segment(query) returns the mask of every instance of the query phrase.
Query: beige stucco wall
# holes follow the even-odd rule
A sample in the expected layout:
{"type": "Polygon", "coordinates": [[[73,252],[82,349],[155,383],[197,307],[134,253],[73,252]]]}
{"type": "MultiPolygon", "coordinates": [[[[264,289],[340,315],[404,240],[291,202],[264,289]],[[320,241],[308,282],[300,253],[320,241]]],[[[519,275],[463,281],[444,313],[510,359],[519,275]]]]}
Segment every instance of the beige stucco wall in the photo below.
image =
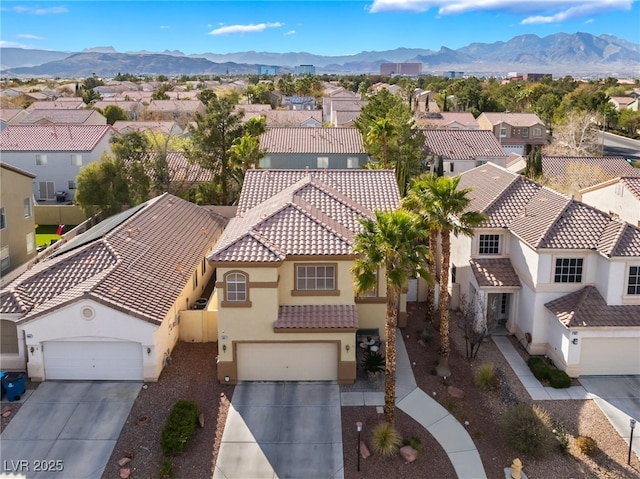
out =
{"type": "Polygon", "coordinates": [[[35,205],[35,222],[39,225],[57,225],[61,224],[68,225],[78,225],[84,222],[87,218],[80,207],[76,205],[35,205]]]}

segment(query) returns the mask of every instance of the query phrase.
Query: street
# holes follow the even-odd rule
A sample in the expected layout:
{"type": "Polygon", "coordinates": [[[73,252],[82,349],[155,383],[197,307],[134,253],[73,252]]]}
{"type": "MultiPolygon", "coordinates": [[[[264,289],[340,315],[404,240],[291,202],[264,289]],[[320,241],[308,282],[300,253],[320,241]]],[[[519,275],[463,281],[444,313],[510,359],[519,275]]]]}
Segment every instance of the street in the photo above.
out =
{"type": "Polygon", "coordinates": [[[602,145],[602,136],[604,133],[604,156],[621,156],[628,159],[640,160],[640,141],[631,139],[606,132],[599,132],[599,138],[602,145]]]}

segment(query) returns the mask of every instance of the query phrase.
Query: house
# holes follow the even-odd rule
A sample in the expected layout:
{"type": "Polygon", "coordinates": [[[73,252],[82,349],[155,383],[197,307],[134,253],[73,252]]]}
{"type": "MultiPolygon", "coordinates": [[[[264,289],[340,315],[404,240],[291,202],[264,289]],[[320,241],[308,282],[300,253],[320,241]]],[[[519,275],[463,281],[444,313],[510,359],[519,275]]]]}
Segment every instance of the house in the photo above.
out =
{"type": "MultiPolygon", "coordinates": [[[[392,211],[399,206],[399,193],[393,170],[247,170],[237,212],[208,258],[217,271],[218,339],[219,343],[218,378],[221,382],[234,383],[245,380],[336,380],[342,384],[355,381],[357,337],[358,329],[375,330],[383,336],[386,305],[384,271],[379,271],[378,288],[365,295],[356,296],[351,271],[354,259],[354,235],[361,230],[360,218],[372,218],[375,210],[392,211]]],[[[406,324],[406,295],[401,295],[399,324],[406,324]]]]}
{"type": "Polygon", "coordinates": [[[480,129],[492,131],[495,136],[499,141],[506,153],[514,152],[525,156],[533,150],[540,148],[548,142],[549,138],[546,127],[540,118],[533,113],[489,112],[484,112],[477,119],[480,129]]]}
{"type": "Polygon", "coordinates": [[[315,98],[311,96],[283,96],[280,101],[280,107],[285,109],[294,110],[314,110],[316,107],[315,98]]]}
{"type": "Polygon", "coordinates": [[[121,108],[127,116],[129,120],[136,121],[141,118],[144,113],[144,105],[141,101],[125,100],[108,99],[95,102],[92,107],[102,112],[108,106],[112,105],[121,108]]]}
{"type": "Polygon", "coordinates": [[[36,264],[0,291],[0,307],[3,329],[11,332],[12,349],[0,352],[2,369],[26,364],[28,376],[34,381],[55,380],[119,380],[156,381],[170,358],[171,352],[179,338],[181,326],[181,313],[193,307],[215,271],[204,258],[217,240],[227,221],[206,209],[167,193],[105,220],[68,242],[52,256],[36,264]]]}
{"type": "Polygon", "coordinates": [[[322,127],[322,112],[319,110],[273,110],[270,105],[235,105],[234,111],[244,111],[243,122],[247,121],[251,118],[265,118],[267,128],[276,127],[313,127],[318,128],[322,127]]]}
{"type": "Polygon", "coordinates": [[[266,150],[266,154],[260,161],[260,168],[282,169],[303,168],[322,169],[326,168],[333,169],[356,168],[367,163],[369,159],[364,147],[362,136],[356,128],[318,128],[297,127],[293,128],[269,128],[260,137],[260,147],[266,150]]]}
{"type": "Polygon", "coordinates": [[[52,200],[67,201],[74,199],[76,185],[76,178],[82,166],[101,159],[102,153],[110,151],[109,140],[113,133],[112,127],[108,125],[57,125],[8,125],[0,134],[0,150],[2,154],[2,161],[21,169],[33,172],[37,176],[33,184],[33,194],[38,201],[52,200]]]}
{"type": "Polygon", "coordinates": [[[585,203],[606,212],[611,216],[623,220],[640,227],[640,175],[631,177],[617,177],[612,179],[580,190],[581,200],[585,203]]]}
{"type": "Polygon", "coordinates": [[[323,120],[333,126],[338,127],[347,126],[346,123],[354,121],[359,115],[363,107],[368,104],[368,100],[361,100],[358,96],[341,94],[330,97],[323,97],[323,106],[322,110],[323,120]],[[346,112],[350,115],[345,115],[346,112]],[[345,121],[346,117],[349,119],[345,121]]]}
{"type": "Polygon", "coordinates": [[[492,162],[506,167],[507,156],[494,136],[489,132],[482,130],[464,130],[428,129],[419,131],[425,136],[424,148],[426,161],[430,164],[433,170],[437,169],[438,162],[442,161],[444,174],[448,176],[455,175],[487,162],[492,162]]]}
{"type": "Polygon", "coordinates": [[[0,165],[0,274],[4,276],[16,267],[27,262],[36,255],[35,226],[33,203],[32,183],[35,179],[35,175],[14,166],[8,164],[3,161],[0,165]]]}
{"type": "Polygon", "coordinates": [[[42,125],[63,124],[86,125],[107,125],[107,119],[98,111],[91,109],[38,109],[30,111],[23,110],[24,114],[20,114],[10,123],[15,124],[34,124],[42,125]]]}
{"type": "Polygon", "coordinates": [[[41,109],[49,110],[52,109],[70,109],[72,110],[77,109],[86,108],[86,105],[81,98],[59,98],[53,101],[35,101],[30,105],[26,109],[30,111],[41,109]]]}
{"type": "Polygon", "coordinates": [[[174,121],[132,121],[118,120],[113,125],[113,129],[119,133],[124,134],[134,132],[143,132],[147,131],[159,133],[169,136],[181,136],[184,134],[184,130],[174,121]]]}
{"type": "Polygon", "coordinates": [[[640,374],[640,229],[583,203],[571,199],[533,181],[491,163],[461,173],[459,188],[471,188],[469,211],[481,211],[489,217],[474,233],[473,237],[451,236],[451,298],[481,299],[487,317],[506,327],[532,355],[545,355],[571,376],[613,374],[640,374]]]}
{"type": "Polygon", "coordinates": [[[458,130],[462,129],[469,130],[476,130],[480,129],[478,123],[471,113],[467,112],[425,112],[415,116],[415,126],[422,129],[453,129],[458,130]]]}
{"type": "Polygon", "coordinates": [[[613,104],[616,110],[620,111],[625,109],[629,109],[633,111],[638,111],[638,103],[636,98],[630,97],[610,97],[609,102],[613,104]]]}
{"type": "Polygon", "coordinates": [[[2,131],[7,125],[12,123],[16,117],[24,111],[23,109],[0,109],[0,131],[2,131]]]}

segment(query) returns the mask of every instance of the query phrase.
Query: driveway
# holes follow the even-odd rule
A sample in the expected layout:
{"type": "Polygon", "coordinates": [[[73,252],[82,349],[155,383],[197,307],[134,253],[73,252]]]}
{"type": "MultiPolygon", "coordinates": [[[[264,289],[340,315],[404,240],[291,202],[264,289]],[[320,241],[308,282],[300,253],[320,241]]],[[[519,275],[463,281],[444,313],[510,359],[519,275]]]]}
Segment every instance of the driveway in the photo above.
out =
{"type": "Polygon", "coordinates": [[[287,478],[304,479],[344,479],[339,385],[329,382],[249,382],[235,386],[214,473],[213,479],[283,479],[287,478]]]}
{"type": "Polygon", "coordinates": [[[143,383],[129,382],[52,382],[43,383],[29,396],[0,436],[0,477],[75,479],[99,479],[111,454],[132,406],[143,383]]]}

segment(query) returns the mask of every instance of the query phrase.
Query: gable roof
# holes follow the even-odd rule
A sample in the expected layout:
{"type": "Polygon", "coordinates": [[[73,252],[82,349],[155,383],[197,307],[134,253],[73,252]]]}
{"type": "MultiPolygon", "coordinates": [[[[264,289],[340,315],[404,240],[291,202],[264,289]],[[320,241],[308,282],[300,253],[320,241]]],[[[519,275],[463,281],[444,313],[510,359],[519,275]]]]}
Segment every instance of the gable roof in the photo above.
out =
{"type": "Polygon", "coordinates": [[[30,111],[41,109],[78,109],[82,107],[86,106],[82,99],[76,98],[62,98],[58,98],[58,99],[54,101],[36,101],[34,102],[26,108],[29,112],[30,111]]]}
{"type": "Polygon", "coordinates": [[[495,126],[502,123],[516,127],[530,127],[537,124],[544,125],[541,119],[535,113],[522,113],[500,112],[485,112],[480,115],[487,119],[491,125],[495,126]]]}
{"type": "Polygon", "coordinates": [[[93,116],[98,117],[102,117],[103,122],[106,126],[107,119],[97,111],[92,109],[75,109],[71,110],[63,109],[38,109],[32,111],[18,123],[23,124],[51,123],[62,124],[82,124],[93,116]]]}
{"type": "Polygon", "coordinates": [[[209,257],[210,261],[233,262],[281,262],[289,255],[349,255],[353,253],[353,237],[361,228],[359,218],[372,218],[374,209],[390,211],[398,207],[400,199],[394,172],[390,170],[332,170],[328,172],[297,170],[247,170],[239,202],[237,216],[233,218],[209,257]]]}
{"type": "Polygon", "coordinates": [[[9,125],[0,132],[0,150],[5,151],[92,151],[105,136],[113,131],[111,125],[57,125],[9,125]]]}
{"type": "Polygon", "coordinates": [[[489,217],[481,227],[488,228],[507,228],[534,249],[588,249],[595,250],[608,257],[618,256],[631,257],[640,256],[640,228],[610,217],[602,211],[574,200],[541,185],[523,176],[515,174],[495,164],[488,163],[479,167],[463,172],[460,179],[459,188],[471,188],[470,196],[472,200],[467,208],[468,211],[481,211],[489,217]]]}
{"type": "Polygon", "coordinates": [[[563,156],[542,156],[542,168],[544,177],[550,180],[562,182],[569,180],[577,181],[583,184],[593,184],[602,180],[600,176],[595,178],[598,169],[611,177],[622,176],[636,176],[640,177],[640,169],[634,167],[623,157],[585,157],[563,156]],[[571,164],[585,165],[583,169],[576,171],[570,168],[571,164]],[[580,174],[580,178],[575,177],[580,174]]]}
{"type": "Polygon", "coordinates": [[[420,126],[423,128],[446,128],[455,123],[459,124],[467,128],[474,129],[479,129],[478,122],[470,112],[427,112],[419,115],[416,120],[416,124],[430,126],[420,126]]]}
{"type": "Polygon", "coordinates": [[[0,292],[0,312],[23,314],[19,322],[29,321],[61,306],[84,298],[88,298],[152,323],[159,324],[170,310],[187,282],[226,223],[225,219],[201,207],[167,193],[97,225],[67,243],[58,254],[37,264],[29,271],[19,277],[0,292]]]}
{"type": "Polygon", "coordinates": [[[582,289],[546,303],[545,307],[550,311],[567,327],[640,327],[640,305],[607,305],[605,300],[594,286],[587,286],[582,289]]]}
{"type": "Polygon", "coordinates": [[[319,128],[297,127],[272,127],[260,136],[260,145],[270,153],[279,153],[302,154],[307,153],[330,154],[366,154],[362,136],[356,128],[319,128]]]}
{"type": "Polygon", "coordinates": [[[425,147],[431,154],[447,159],[461,160],[474,159],[481,157],[507,157],[499,142],[490,130],[460,130],[438,129],[427,129],[425,130],[419,130],[425,135],[425,147]]]}

